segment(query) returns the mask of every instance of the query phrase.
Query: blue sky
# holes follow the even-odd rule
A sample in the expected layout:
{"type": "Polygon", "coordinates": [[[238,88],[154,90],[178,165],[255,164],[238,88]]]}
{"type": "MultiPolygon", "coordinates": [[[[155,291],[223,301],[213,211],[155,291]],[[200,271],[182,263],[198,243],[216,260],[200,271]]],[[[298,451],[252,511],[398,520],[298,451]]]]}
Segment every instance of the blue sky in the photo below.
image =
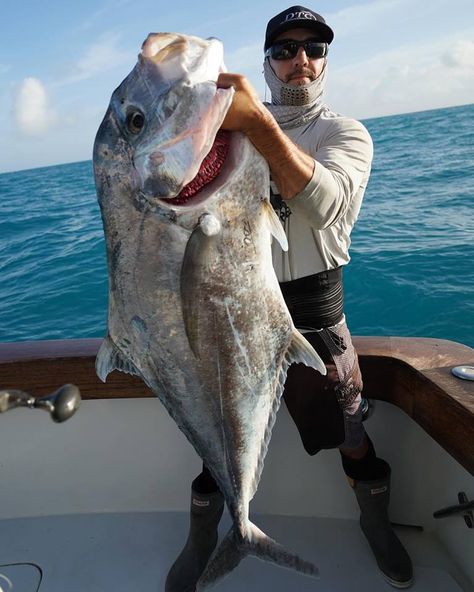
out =
{"type": "MultiPolygon", "coordinates": [[[[215,36],[223,40],[228,70],[247,75],[263,99],[266,93],[262,72],[262,44],[264,29],[269,18],[289,5],[288,1],[266,0],[225,3],[213,0],[164,2],[160,0],[80,0],[67,2],[56,0],[0,0],[1,20],[0,46],[0,172],[90,159],[95,133],[114,89],[133,67],[142,42],[149,32],[173,31],[206,37],[215,36]]],[[[323,14],[336,33],[330,51],[327,102],[335,110],[360,119],[474,102],[474,0],[377,0],[360,2],[322,0],[308,6],[323,14]]]]}

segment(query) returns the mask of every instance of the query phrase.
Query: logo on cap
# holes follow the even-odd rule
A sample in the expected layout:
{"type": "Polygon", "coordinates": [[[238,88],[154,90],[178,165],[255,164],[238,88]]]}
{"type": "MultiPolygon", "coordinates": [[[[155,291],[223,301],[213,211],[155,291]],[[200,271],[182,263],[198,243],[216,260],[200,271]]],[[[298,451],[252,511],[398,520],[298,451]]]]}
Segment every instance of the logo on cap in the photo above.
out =
{"type": "Polygon", "coordinates": [[[284,22],[300,19],[317,20],[317,19],[314,15],[309,12],[303,11],[298,11],[300,12],[296,12],[288,13],[285,18],[284,22]]]}

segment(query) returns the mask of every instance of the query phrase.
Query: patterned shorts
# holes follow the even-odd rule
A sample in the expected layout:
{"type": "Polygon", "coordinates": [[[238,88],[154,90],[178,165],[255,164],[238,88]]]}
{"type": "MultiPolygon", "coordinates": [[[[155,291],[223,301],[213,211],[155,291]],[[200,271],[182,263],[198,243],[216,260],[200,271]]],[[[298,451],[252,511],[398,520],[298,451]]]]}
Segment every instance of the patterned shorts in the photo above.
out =
{"type": "Polygon", "coordinates": [[[338,447],[354,449],[362,444],[365,432],[362,421],[361,394],[363,384],[356,351],[353,346],[350,334],[344,318],[338,324],[316,331],[305,333],[305,338],[311,343],[326,365],[327,375],[323,376],[313,369],[301,364],[294,364],[289,369],[283,396],[289,412],[299,431],[304,447],[309,454],[316,454],[319,450],[338,447]]]}

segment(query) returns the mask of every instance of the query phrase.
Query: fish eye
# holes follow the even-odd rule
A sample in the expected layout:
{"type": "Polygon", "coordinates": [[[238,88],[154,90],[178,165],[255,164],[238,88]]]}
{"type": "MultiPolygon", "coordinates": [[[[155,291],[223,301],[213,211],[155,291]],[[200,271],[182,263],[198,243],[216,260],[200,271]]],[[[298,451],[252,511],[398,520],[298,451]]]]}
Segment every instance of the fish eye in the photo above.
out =
{"type": "Polygon", "coordinates": [[[145,123],[145,119],[143,114],[139,111],[132,111],[127,114],[126,121],[126,125],[129,132],[133,134],[137,134],[140,133],[145,123]]]}

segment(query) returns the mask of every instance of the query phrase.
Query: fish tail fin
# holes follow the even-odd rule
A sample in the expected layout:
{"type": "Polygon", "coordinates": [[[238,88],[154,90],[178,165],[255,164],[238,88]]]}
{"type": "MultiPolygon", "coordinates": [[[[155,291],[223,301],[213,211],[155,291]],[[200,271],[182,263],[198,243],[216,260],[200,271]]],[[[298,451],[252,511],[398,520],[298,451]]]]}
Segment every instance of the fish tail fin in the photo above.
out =
{"type": "Polygon", "coordinates": [[[204,572],[197,583],[196,592],[203,592],[214,585],[230,573],[246,555],[252,555],[260,559],[289,569],[293,569],[309,576],[317,578],[319,574],[318,568],[313,563],[304,560],[296,554],[290,552],[281,545],[269,537],[250,521],[247,525],[247,535],[242,538],[234,525],[214,553],[204,572]]]}

